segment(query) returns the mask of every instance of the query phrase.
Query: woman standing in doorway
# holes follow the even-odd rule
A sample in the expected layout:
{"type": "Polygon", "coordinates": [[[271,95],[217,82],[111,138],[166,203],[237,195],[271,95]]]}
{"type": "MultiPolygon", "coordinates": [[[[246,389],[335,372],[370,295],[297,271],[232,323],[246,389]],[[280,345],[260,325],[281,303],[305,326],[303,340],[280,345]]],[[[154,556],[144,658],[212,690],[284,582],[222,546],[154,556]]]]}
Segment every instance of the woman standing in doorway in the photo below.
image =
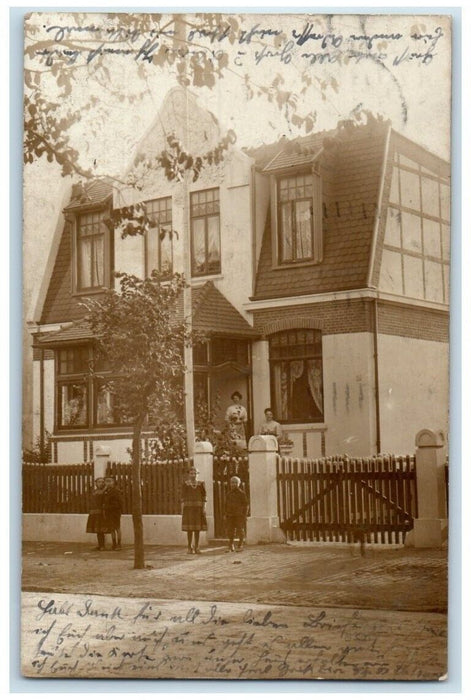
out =
{"type": "Polygon", "coordinates": [[[231,396],[233,404],[228,407],[226,411],[225,420],[228,426],[231,439],[240,447],[243,449],[247,448],[246,426],[248,418],[246,409],[242,404],[242,395],[236,390],[231,396]]]}
{"type": "Polygon", "coordinates": [[[188,554],[201,554],[199,547],[199,543],[200,531],[207,531],[207,524],[205,508],[206,500],[206,491],[204,481],[197,481],[198,470],[194,467],[190,467],[188,474],[188,479],[183,483],[182,490],[182,530],[187,533],[188,554]]]}

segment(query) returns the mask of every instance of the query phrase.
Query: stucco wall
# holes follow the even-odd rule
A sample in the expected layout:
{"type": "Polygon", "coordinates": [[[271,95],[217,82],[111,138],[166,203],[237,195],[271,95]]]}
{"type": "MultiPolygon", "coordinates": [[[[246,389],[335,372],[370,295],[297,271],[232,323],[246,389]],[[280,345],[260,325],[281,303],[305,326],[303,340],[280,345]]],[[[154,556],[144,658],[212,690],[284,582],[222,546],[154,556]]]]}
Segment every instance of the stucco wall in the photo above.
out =
{"type": "Polygon", "coordinates": [[[327,335],[323,337],[324,401],[324,413],[326,430],[326,455],[346,453],[350,455],[363,456],[376,453],[375,436],[375,398],[373,348],[373,339],[370,333],[343,334],[327,335]]]}
{"type": "Polygon", "coordinates": [[[57,464],[71,464],[80,463],[84,461],[93,461],[94,456],[98,447],[106,447],[110,448],[110,452],[109,461],[114,461],[127,463],[131,460],[128,450],[131,446],[131,438],[113,438],[110,436],[104,436],[99,439],[93,440],[88,436],[86,440],[82,439],[62,441],[57,441],[57,464]]]}
{"type": "MultiPolygon", "coordinates": [[[[308,457],[322,457],[322,440],[321,433],[325,427],[325,455],[344,453],[355,455],[368,455],[376,452],[375,439],[375,401],[374,384],[373,341],[371,333],[323,335],[324,424],[282,425],[294,443],[293,456],[303,457],[303,432],[306,432],[305,444],[308,457]]],[[[254,345],[253,362],[254,390],[254,409],[255,429],[259,426],[260,414],[265,406],[270,404],[268,354],[267,343],[262,341],[254,345]]]]}
{"type": "MultiPolygon", "coordinates": [[[[23,514],[22,541],[45,541],[90,543],[90,547],[96,546],[96,535],[86,533],[87,514],[23,514]]],[[[143,515],[144,541],[148,544],[175,545],[186,545],[186,533],[181,531],[181,515],[143,515]]],[[[121,520],[122,542],[126,546],[134,542],[132,515],[122,515],[121,520]]],[[[206,544],[206,535],[202,532],[201,544],[206,544]]],[[[106,539],[106,546],[110,548],[110,538],[109,535],[106,539]]]]}
{"type": "Polygon", "coordinates": [[[381,452],[402,453],[414,452],[414,437],[419,430],[426,428],[447,430],[448,422],[448,346],[444,343],[386,335],[379,335],[379,385],[381,416],[381,452]]]}

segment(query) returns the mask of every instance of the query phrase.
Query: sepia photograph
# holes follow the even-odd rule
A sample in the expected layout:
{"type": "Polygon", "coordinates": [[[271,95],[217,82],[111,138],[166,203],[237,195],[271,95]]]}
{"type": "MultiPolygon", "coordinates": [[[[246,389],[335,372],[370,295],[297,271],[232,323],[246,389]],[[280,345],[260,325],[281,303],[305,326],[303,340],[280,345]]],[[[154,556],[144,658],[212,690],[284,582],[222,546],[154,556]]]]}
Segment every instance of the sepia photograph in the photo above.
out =
{"type": "Polygon", "coordinates": [[[451,108],[453,17],[440,14],[345,14],[176,12],[163,14],[51,10],[24,14],[24,124],[23,208],[21,672],[26,679],[158,679],[402,681],[445,681],[448,675],[448,503],[450,474],[449,324],[451,224],[451,108]]]}

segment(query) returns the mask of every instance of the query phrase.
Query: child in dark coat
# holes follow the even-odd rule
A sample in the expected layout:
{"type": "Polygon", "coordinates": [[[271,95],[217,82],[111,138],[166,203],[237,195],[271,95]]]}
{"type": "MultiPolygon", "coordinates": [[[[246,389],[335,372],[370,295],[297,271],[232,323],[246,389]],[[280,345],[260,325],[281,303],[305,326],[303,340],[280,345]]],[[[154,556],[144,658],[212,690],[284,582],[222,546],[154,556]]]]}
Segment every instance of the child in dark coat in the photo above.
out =
{"type": "Polygon", "coordinates": [[[105,478],[105,489],[103,499],[104,520],[106,525],[107,531],[111,532],[112,540],[112,549],[117,550],[121,549],[121,537],[120,520],[123,508],[123,499],[121,491],[117,488],[115,478],[116,477],[110,476],[105,478]]]}
{"type": "Polygon", "coordinates": [[[226,496],[225,512],[227,527],[227,531],[229,538],[229,551],[234,552],[234,541],[235,537],[239,537],[239,543],[237,548],[240,552],[243,548],[246,526],[246,520],[248,508],[248,502],[246,494],[240,487],[241,480],[238,476],[233,476],[230,481],[230,489],[226,496]]]}
{"type": "Polygon", "coordinates": [[[101,551],[105,549],[105,533],[108,532],[104,518],[103,509],[103,505],[105,486],[105,479],[100,477],[95,480],[95,488],[91,496],[90,503],[90,509],[86,527],[86,533],[96,533],[98,543],[96,549],[101,551]]]}

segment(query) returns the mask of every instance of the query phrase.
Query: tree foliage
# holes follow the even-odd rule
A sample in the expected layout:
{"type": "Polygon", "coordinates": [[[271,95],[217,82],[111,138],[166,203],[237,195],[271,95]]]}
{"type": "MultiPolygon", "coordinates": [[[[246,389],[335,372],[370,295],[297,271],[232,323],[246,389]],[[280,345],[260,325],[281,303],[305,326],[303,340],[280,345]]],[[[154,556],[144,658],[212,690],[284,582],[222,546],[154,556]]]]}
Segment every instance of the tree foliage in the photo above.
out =
{"type": "MultiPolygon", "coordinates": [[[[74,146],[71,131],[87,116],[90,136],[98,136],[108,125],[111,103],[134,105],[138,110],[149,90],[148,83],[150,74],[172,75],[176,85],[213,91],[227,77],[238,80],[248,101],[261,98],[276,106],[288,123],[291,133],[307,134],[316,127],[317,111],[301,105],[310,90],[325,102],[329,90],[336,92],[339,88],[334,78],[319,78],[308,68],[301,70],[297,86],[287,85],[282,72],[276,71],[266,84],[260,84],[253,75],[229,60],[230,52],[237,56],[239,47],[250,47],[259,52],[278,52],[288,37],[280,30],[262,30],[249,26],[250,16],[206,13],[164,15],[144,13],[127,14],[113,13],[98,15],[76,13],[64,15],[64,22],[47,28],[31,21],[26,23],[24,161],[28,163],[44,156],[60,165],[64,175],[76,173],[89,178],[93,172],[89,164],[83,166],[83,150],[92,154],[92,146],[81,141],[79,150],[74,146]],[[133,67],[134,75],[130,75],[124,88],[115,69],[124,60],[133,67]],[[104,27],[95,26],[90,17],[98,18],[104,27]]],[[[172,133],[168,137],[168,146],[163,152],[152,154],[147,164],[149,168],[161,167],[169,180],[181,179],[183,172],[191,171],[195,181],[205,166],[220,161],[235,136],[230,130],[214,148],[204,153],[188,153],[172,133]]]]}
{"type": "Polygon", "coordinates": [[[107,380],[108,388],[113,392],[117,411],[123,420],[133,426],[132,456],[133,470],[132,482],[133,496],[132,512],[134,531],[134,568],[145,568],[142,513],[141,472],[141,453],[142,431],[147,419],[169,420],[183,400],[184,346],[191,342],[191,333],[184,318],[179,318],[177,313],[179,299],[186,284],[182,275],[175,273],[170,280],[163,281],[158,271],[153,271],[149,278],[143,279],[124,273],[116,273],[120,289],[106,289],[100,298],[91,298],[85,303],[88,312],[87,319],[94,334],[98,361],[97,367],[104,366],[111,378],[107,380]]]}
{"type": "Polygon", "coordinates": [[[118,411],[124,421],[132,423],[144,419],[148,414],[169,415],[181,397],[184,368],[183,351],[184,345],[191,342],[190,332],[184,318],[178,319],[176,312],[179,298],[186,284],[182,275],[175,273],[169,281],[154,270],[149,278],[144,279],[125,273],[116,273],[120,289],[105,289],[99,299],[91,298],[87,301],[87,319],[95,336],[97,352],[113,376],[109,383],[115,395],[118,411]]]}

